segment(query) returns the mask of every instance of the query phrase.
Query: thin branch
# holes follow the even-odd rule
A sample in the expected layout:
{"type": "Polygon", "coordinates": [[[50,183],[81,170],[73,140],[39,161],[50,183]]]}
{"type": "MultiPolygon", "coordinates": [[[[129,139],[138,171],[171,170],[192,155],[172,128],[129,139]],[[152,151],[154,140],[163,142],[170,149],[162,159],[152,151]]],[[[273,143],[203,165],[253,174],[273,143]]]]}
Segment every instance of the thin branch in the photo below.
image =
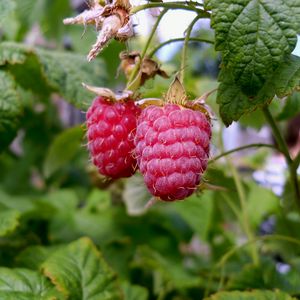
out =
{"type": "Polygon", "coordinates": [[[135,66],[134,70],[133,70],[131,75],[128,81],[127,85],[127,89],[135,79],[139,72],[140,67],[143,60],[149,47],[155,33],[158,27],[161,20],[168,10],[165,8],[160,14],[157,19],[152,29],[146,44],[145,45],[141,54],[140,60],[139,61],[135,66]]]}
{"type": "Polygon", "coordinates": [[[290,180],[293,188],[295,201],[300,209],[300,190],[297,172],[297,168],[295,168],[295,164],[296,165],[299,158],[298,157],[295,159],[296,163],[291,158],[287,144],[282,136],[280,131],[275,121],[268,108],[266,107],[262,109],[265,116],[265,117],[271,128],[279,148],[285,157],[288,167],[290,176],[290,180]]]}
{"type": "MultiPolygon", "coordinates": [[[[151,58],[158,50],[167,45],[176,42],[180,42],[185,41],[185,38],[176,38],[165,41],[152,49],[151,50],[148,56],[151,58]]],[[[196,42],[203,43],[201,42],[212,44],[214,44],[214,41],[209,39],[201,38],[190,37],[189,40],[189,42],[196,42]]]]}
{"type": "Polygon", "coordinates": [[[193,28],[196,23],[200,18],[199,16],[196,16],[190,24],[187,29],[182,52],[181,63],[180,78],[182,83],[184,84],[185,66],[186,68],[187,55],[188,45],[191,33],[192,33],[193,28]]]}
{"type": "Polygon", "coordinates": [[[220,159],[221,158],[236,152],[241,151],[246,149],[255,148],[263,147],[270,148],[278,150],[274,145],[261,143],[257,143],[255,144],[251,144],[243,146],[227,151],[216,156],[211,159],[210,159],[208,163],[212,163],[220,159]]]}
{"type": "Polygon", "coordinates": [[[196,12],[201,18],[208,18],[210,17],[210,13],[207,11],[200,9],[197,8],[193,6],[186,5],[186,2],[182,2],[182,4],[179,3],[181,2],[169,2],[163,3],[158,2],[160,3],[148,3],[146,4],[133,7],[130,12],[132,14],[134,14],[142,10],[159,7],[170,9],[182,9],[184,10],[196,12]]]}
{"type": "Polygon", "coordinates": [[[245,243],[241,245],[237,246],[233,248],[223,255],[219,262],[218,261],[217,267],[220,267],[224,265],[230,257],[236,253],[239,250],[246,247],[259,241],[276,240],[286,241],[297,245],[300,246],[300,240],[296,239],[292,237],[280,235],[275,234],[277,235],[269,235],[261,236],[257,237],[252,240],[248,241],[245,243]]]}
{"type": "Polygon", "coordinates": [[[293,167],[297,170],[299,166],[300,162],[300,151],[297,156],[295,158],[293,162],[293,167]]]}
{"type": "Polygon", "coordinates": [[[278,145],[279,149],[284,155],[288,164],[290,164],[292,163],[292,159],[291,159],[287,144],[286,143],[281,134],[279,129],[268,108],[266,106],[264,109],[263,107],[263,112],[267,121],[269,124],[272,130],[274,137],[275,138],[278,145]]]}
{"type": "MultiPolygon", "coordinates": [[[[252,231],[249,221],[247,209],[247,204],[246,195],[243,184],[236,168],[232,162],[229,156],[226,156],[226,161],[228,166],[230,170],[236,187],[240,203],[241,211],[241,218],[237,219],[240,221],[248,240],[252,240],[254,238],[254,234],[252,231]]],[[[256,265],[259,265],[259,255],[257,249],[255,245],[251,245],[251,250],[250,248],[253,263],[256,265]]],[[[222,133],[222,126],[219,132],[219,142],[221,150],[225,149],[224,148],[222,133]]]]}

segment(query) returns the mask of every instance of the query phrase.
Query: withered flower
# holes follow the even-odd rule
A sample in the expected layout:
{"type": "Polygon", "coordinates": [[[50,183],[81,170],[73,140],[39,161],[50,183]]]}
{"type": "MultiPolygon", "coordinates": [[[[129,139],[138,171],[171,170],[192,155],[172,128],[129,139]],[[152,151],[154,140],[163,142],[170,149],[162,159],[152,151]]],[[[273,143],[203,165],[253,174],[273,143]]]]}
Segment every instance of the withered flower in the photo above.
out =
{"type": "Polygon", "coordinates": [[[146,80],[150,79],[158,75],[164,78],[168,78],[169,77],[166,72],[161,69],[158,63],[150,58],[146,57],[143,58],[142,63],[141,61],[141,57],[139,53],[140,52],[134,51],[129,53],[125,51],[124,51],[120,53],[120,57],[121,61],[120,67],[124,73],[127,78],[129,78],[138,63],[140,66],[140,85],[144,84],[146,80]]]}
{"type": "Polygon", "coordinates": [[[64,19],[64,24],[83,24],[84,26],[89,25],[95,25],[98,35],[96,43],[92,47],[92,48],[87,57],[88,61],[93,60],[102,50],[112,38],[117,39],[115,40],[125,41],[134,35],[132,21],[129,14],[131,6],[129,0],[114,0],[111,4],[101,5],[98,0],[93,0],[90,4],[90,8],[86,10],[77,16],[76,17],[64,19]]]}

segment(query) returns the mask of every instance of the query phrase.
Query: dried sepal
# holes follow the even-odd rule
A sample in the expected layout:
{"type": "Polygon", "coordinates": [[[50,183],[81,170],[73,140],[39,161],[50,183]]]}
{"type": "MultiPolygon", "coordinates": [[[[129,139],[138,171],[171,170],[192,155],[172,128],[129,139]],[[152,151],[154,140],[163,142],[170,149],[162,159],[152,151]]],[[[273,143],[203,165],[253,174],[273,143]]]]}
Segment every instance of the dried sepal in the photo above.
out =
{"type": "Polygon", "coordinates": [[[129,14],[131,6],[129,0],[114,0],[112,4],[107,4],[103,6],[99,1],[93,0],[95,1],[90,2],[90,8],[79,15],[73,18],[68,18],[64,20],[64,24],[82,24],[85,26],[90,24],[95,25],[96,29],[99,33],[96,42],[93,46],[87,58],[90,61],[94,59],[102,50],[108,43],[112,39],[116,39],[121,41],[125,41],[129,38],[134,34],[132,21],[129,14]]]}
{"type": "Polygon", "coordinates": [[[90,61],[94,59],[102,50],[107,44],[109,41],[115,37],[118,31],[121,26],[121,22],[118,16],[114,15],[113,15],[104,19],[104,21],[102,25],[102,28],[97,37],[96,43],[93,45],[87,57],[88,61],[90,61]]]}
{"type": "Polygon", "coordinates": [[[141,99],[137,101],[136,100],[136,104],[143,109],[151,105],[160,106],[161,106],[161,107],[165,105],[165,103],[162,99],[158,98],[143,98],[145,99],[141,99]]]}
{"type": "Polygon", "coordinates": [[[115,7],[120,7],[128,11],[131,9],[131,5],[129,0],[114,0],[114,3],[113,3],[115,7]]]}
{"type": "Polygon", "coordinates": [[[135,51],[129,53],[125,51],[121,52],[120,56],[121,62],[120,67],[124,73],[127,78],[131,78],[130,77],[133,71],[136,67],[136,65],[140,65],[140,71],[138,75],[140,78],[140,85],[142,85],[149,79],[153,78],[157,75],[158,75],[164,78],[169,78],[169,77],[166,72],[162,70],[157,62],[147,57],[146,57],[141,61],[141,57],[139,52],[135,51]]]}
{"type": "Polygon", "coordinates": [[[87,89],[89,91],[97,95],[97,96],[101,96],[105,98],[110,99],[112,101],[116,101],[116,96],[114,92],[107,88],[92,86],[88,85],[84,83],[82,83],[83,87],[87,89]]]}
{"type": "Polygon", "coordinates": [[[177,75],[169,88],[169,89],[166,95],[165,99],[167,103],[171,103],[180,105],[184,106],[185,105],[187,101],[187,97],[185,89],[178,76],[177,75]]]}
{"type": "Polygon", "coordinates": [[[119,29],[115,37],[115,39],[116,39],[123,42],[127,40],[129,38],[133,36],[134,36],[133,24],[131,19],[129,18],[128,22],[123,26],[119,29]]]}
{"type": "Polygon", "coordinates": [[[97,95],[97,96],[101,96],[113,102],[120,101],[126,101],[130,99],[132,100],[133,94],[131,91],[125,90],[120,93],[115,93],[111,90],[107,88],[101,87],[91,86],[84,83],[82,83],[83,87],[87,89],[89,91],[97,95]]]}
{"type": "Polygon", "coordinates": [[[191,108],[191,109],[200,111],[205,114],[208,119],[210,120],[214,118],[214,114],[210,107],[206,103],[207,98],[213,93],[218,90],[216,89],[213,90],[208,92],[207,92],[202,95],[198,98],[192,101],[188,101],[186,104],[186,107],[191,108]]]}
{"type": "Polygon", "coordinates": [[[127,79],[130,78],[132,72],[135,68],[136,64],[140,63],[140,56],[139,52],[135,51],[129,53],[126,51],[122,51],[119,56],[119,57],[121,61],[119,68],[122,70],[125,75],[127,79]]]}
{"type": "Polygon", "coordinates": [[[149,58],[145,57],[142,64],[142,82],[144,82],[149,79],[154,77],[154,76],[158,75],[164,78],[169,78],[168,74],[163,70],[162,70],[157,62],[149,58]]]}
{"type": "Polygon", "coordinates": [[[85,25],[92,24],[96,25],[100,22],[101,16],[104,10],[104,9],[100,4],[95,1],[91,4],[89,9],[82,12],[82,13],[75,17],[71,18],[67,18],[63,20],[64,25],[80,24],[85,25]]]}

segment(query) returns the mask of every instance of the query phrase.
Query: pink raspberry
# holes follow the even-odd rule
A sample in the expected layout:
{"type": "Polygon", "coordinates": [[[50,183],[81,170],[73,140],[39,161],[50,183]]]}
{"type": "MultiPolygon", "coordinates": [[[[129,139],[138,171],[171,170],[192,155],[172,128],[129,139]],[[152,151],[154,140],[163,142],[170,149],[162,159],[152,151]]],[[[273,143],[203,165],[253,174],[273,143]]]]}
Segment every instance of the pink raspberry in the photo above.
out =
{"type": "Polygon", "coordinates": [[[134,137],[136,129],[137,118],[140,113],[140,109],[135,105],[133,101],[121,102],[111,102],[102,97],[98,97],[93,102],[86,115],[87,121],[87,128],[88,148],[90,152],[93,163],[98,167],[99,173],[114,179],[131,176],[136,171],[136,161],[132,154],[134,149],[134,137]]]}
{"type": "Polygon", "coordinates": [[[175,104],[167,104],[163,107],[151,105],[144,109],[139,117],[135,139],[135,151],[139,168],[144,177],[144,180],[151,194],[160,198],[166,201],[180,200],[185,198],[192,194],[200,182],[201,176],[207,166],[207,162],[209,155],[209,147],[211,136],[211,126],[210,122],[204,113],[183,107],[175,104]]]}

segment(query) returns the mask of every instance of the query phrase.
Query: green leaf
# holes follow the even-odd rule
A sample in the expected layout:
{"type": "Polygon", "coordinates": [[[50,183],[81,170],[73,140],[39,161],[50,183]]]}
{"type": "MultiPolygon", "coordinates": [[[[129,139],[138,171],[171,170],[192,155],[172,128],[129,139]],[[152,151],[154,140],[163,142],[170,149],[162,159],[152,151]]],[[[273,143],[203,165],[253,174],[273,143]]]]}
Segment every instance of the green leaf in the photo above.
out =
{"type": "Polygon", "coordinates": [[[207,298],[204,299],[206,300],[272,300],[291,300],[296,299],[285,293],[277,290],[276,291],[258,290],[254,290],[252,291],[248,291],[240,292],[236,291],[232,292],[220,292],[211,296],[207,298]]]}
{"type": "Polygon", "coordinates": [[[145,186],[143,178],[140,174],[137,174],[126,180],[125,187],[123,193],[123,199],[126,205],[126,208],[128,215],[135,216],[144,214],[147,210],[146,206],[152,197],[145,186]]]}
{"type": "MultiPolygon", "coordinates": [[[[239,119],[239,124],[243,126],[244,127],[250,127],[258,131],[264,126],[266,122],[265,117],[262,110],[258,109],[254,111],[244,115],[239,119]]],[[[275,98],[269,105],[269,110],[271,111],[272,115],[276,115],[281,111],[282,107],[280,99],[275,98]]],[[[243,158],[247,159],[246,157],[243,158]]]]}
{"type": "Polygon", "coordinates": [[[22,44],[18,44],[10,42],[4,42],[0,44],[0,66],[3,66],[7,64],[12,64],[10,65],[18,64],[22,64],[26,61],[28,53],[32,53],[33,50],[22,44]]]}
{"type": "Polygon", "coordinates": [[[16,4],[17,4],[16,15],[21,25],[19,26],[18,39],[21,40],[24,36],[27,33],[34,23],[36,23],[40,21],[42,16],[43,16],[44,6],[45,0],[36,1],[34,0],[15,0],[16,4]]]}
{"type": "Polygon", "coordinates": [[[292,118],[296,116],[296,115],[300,113],[300,92],[295,92],[285,100],[285,104],[281,112],[277,115],[276,119],[279,121],[287,120],[292,118]]]}
{"type": "Polygon", "coordinates": [[[33,210],[34,210],[35,207],[32,200],[28,197],[24,196],[16,196],[10,195],[0,190],[0,205],[1,205],[7,209],[15,210],[21,212],[22,214],[27,213],[33,210]]]}
{"type": "Polygon", "coordinates": [[[148,298],[148,291],[146,288],[136,285],[132,285],[127,282],[123,282],[125,283],[122,283],[122,288],[125,298],[124,296],[124,300],[147,300],[148,298]]]}
{"type": "Polygon", "coordinates": [[[69,211],[67,212],[75,211],[79,204],[79,200],[74,190],[70,189],[62,189],[54,191],[53,191],[49,193],[46,195],[44,200],[43,201],[48,203],[52,205],[57,211],[69,211]]]}
{"type": "Polygon", "coordinates": [[[15,2],[12,0],[9,1],[5,0],[0,0],[0,25],[1,27],[3,22],[4,24],[5,19],[15,8],[15,2]]]}
{"type": "Polygon", "coordinates": [[[37,1],[33,0],[15,0],[17,4],[16,14],[19,21],[21,25],[19,29],[18,35],[18,39],[21,40],[34,24],[39,23],[42,30],[43,34],[52,38],[61,38],[61,35],[64,30],[67,30],[62,22],[63,18],[70,15],[72,10],[71,9],[69,1],[53,0],[41,0],[37,1]]]}
{"type": "Polygon", "coordinates": [[[0,298],[3,300],[14,300],[12,299],[21,300],[50,300],[61,299],[58,293],[49,281],[44,277],[38,273],[30,270],[24,269],[16,269],[0,268],[0,298]]]}
{"type": "Polygon", "coordinates": [[[4,149],[12,140],[15,136],[19,125],[19,119],[22,112],[22,109],[19,97],[19,95],[16,90],[16,85],[12,77],[6,72],[0,70],[0,96],[1,94],[0,101],[0,151],[4,149]]]}
{"type": "MultiPolygon", "coordinates": [[[[40,95],[45,99],[50,93],[54,91],[48,84],[45,79],[45,77],[41,69],[40,63],[34,52],[27,52],[25,60],[20,63],[16,63],[10,64],[6,67],[8,71],[12,74],[15,80],[24,90],[28,90],[32,92],[40,95]]],[[[14,59],[22,59],[22,53],[14,59]]]]}
{"type": "Polygon", "coordinates": [[[263,88],[262,88],[257,96],[250,98],[243,93],[237,83],[236,84],[230,70],[222,69],[219,75],[219,79],[221,82],[218,89],[217,102],[220,106],[220,114],[225,125],[228,126],[233,122],[231,121],[237,121],[244,114],[249,113],[260,107],[261,107],[270,102],[273,98],[275,94],[274,88],[271,82],[267,82],[263,88]]]}
{"type": "Polygon", "coordinates": [[[106,72],[104,65],[101,60],[97,59],[92,63],[87,63],[86,58],[80,55],[67,53],[42,50],[37,50],[37,54],[42,66],[43,72],[49,84],[53,89],[58,91],[65,99],[80,109],[86,109],[92,101],[93,95],[82,87],[82,82],[98,86],[103,84],[106,72]]]}
{"type": "Polygon", "coordinates": [[[14,231],[18,227],[19,223],[20,214],[18,211],[12,210],[5,210],[0,212],[0,236],[4,236],[14,231]]]}
{"type": "Polygon", "coordinates": [[[4,42],[0,44],[0,65],[10,71],[15,77],[18,83],[24,87],[40,94],[44,96],[50,92],[56,92],[65,98],[65,100],[74,105],[80,109],[86,109],[93,99],[93,95],[82,87],[81,83],[84,82],[93,85],[103,85],[106,75],[105,68],[103,62],[99,59],[88,65],[85,57],[80,55],[67,52],[59,52],[40,49],[35,48],[16,43],[8,42],[4,42]]]}
{"type": "Polygon", "coordinates": [[[265,125],[265,118],[262,111],[261,110],[257,110],[247,114],[243,115],[239,120],[239,124],[240,124],[244,127],[249,127],[259,130],[265,125]]]}
{"type": "Polygon", "coordinates": [[[52,37],[57,38],[61,37],[61,33],[65,30],[67,30],[65,25],[63,24],[62,20],[67,16],[71,15],[72,9],[71,11],[70,1],[52,0],[43,0],[45,4],[44,5],[43,14],[41,19],[41,23],[43,31],[46,35],[52,37]]]}
{"type": "Polygon", "coordinates": [[[213,192],[209,191],[205,191],[201,196],[194,195],[190,197],[184,201],[179,201],[175,202],[172,206],[176,211],[194,231],[198,234],[201,239],[206,240],[208,232],[212,222],[213,206],[213,192]]]}
{"type": "Polygon", "coordinates": [[[87,238],[83,238],[72,243],[63,249],[59,250],[55,253],[42,265],[42,269],[45,275],[50,278],[60,292],[61,291],[67,299],[80,300],[113,299],[111,300],[122,299],[117,280],[115,275],[103,259],[101,255],[91,241],[87,238]]]}
{"type": "Polygon", "coordinates": [[[261,222],[264,218],[271,214],[275,213],[279,211],[280,205],[278,197],[274,193],[268,189],[261,187],[253,183],[248,185],[250,189],[247,200],[247,210],[250,222],[253,227],[258,227],[261,222]]]}
{"type": "Polygon", "coordinates": [[[300,57],[292,55],[286,57],[282,64],[278,67],[273,75],[271,80],[273,83],[275,87],[276,95],[281,98],[288,95],[292,94],[295,89],[300,87],[300,57]]]}
{"type": "Polygon", "coordinates": [[[101,190],[94,188],[88,196],[85,207],[83,208],[85,211],[94,212],[100,212],[107,211],[111,206],[111,193],[108,191],[101,190]]]}
{"type": "Polygon", "coordinates": [[[37,246],[32,246],[28,247],[17,256],[15,260],[16,260],[17,266],[20,267],[29,269],[34,270],[39,270],[43,263],[52,255],[64,246],[53,246],[49,247],[37,246]]]}
{"type": "Polygon", "coordinates": [[[148,272],[150,270],[155,274],[159,273],[160,281],[162,281],[159,286],[163,285],[164,287],[167,281],[169,288],[176,289],[180,289],[196,287],[203,286],[203,282],[201,276],[195,276],[184,269],[182,263],[175,260],[172,260],[168,257],[163,257],[160,253],[156,252],[147,246],[142,246],[137,249],[137,251],[134,263],[135,266],[139,266],[143,268],[148,272]]]}
{"type": "Polygon", "coordinates": [[[219,75],[220,84],[218,89],[217,102],[220,106],[220,114],[225,125],[230,125],[233,121],[237,121],[243,115],[251,112],[271,102],[275,95],[282,97],[292,94],[294,90],[300,87],[300,58],[291,55],[287,57],[283,61],[272,74],[271,78],[267,80],[262,88],[258,92],[256,96],[250,97],[245,94],[233,78],[232,69],[228,68],[223,68],[219,75]]]}
{"type": "Polygon", "coordinates": [[[44,176],[49,177],[72,160],[80,148],[82,142],[83,136],[83,129],[81,126],[77,126],[64,131],[56,137],[50,147],[44,163],[44,176]]]}
{"type": "Polygon", "coordinates": [[[233,69],[233,77],[244,93],[250,96],[255,96],[276,68],[282,61],[284,57],[292,52],[296,44],[297,38],[297,31],[299,28],[296,11],[300,9],[300,2],[292,0],[283,1],[279,0],[227,0],[223,1],[215,0],[206,0],[206,8],[212,10],[212,26],[216,32],[216,50],[223,51],[223,63],[233,69]]]}
{"type": "Polygon", "coordinates": [[[293,269],[288,272],[282,273],[278,272],[276,268],[276,262],[269,259],[262,259],[260,266],[246,264],[241,271],[240,269],[235,275],[231,277],[226,286],[226,290],[234,290],[257,289],[274,289],[276,288],[286,292],[295,294],[299,294],[300,290],[299,285],[299,276],[298,270],[293,269]]]}

